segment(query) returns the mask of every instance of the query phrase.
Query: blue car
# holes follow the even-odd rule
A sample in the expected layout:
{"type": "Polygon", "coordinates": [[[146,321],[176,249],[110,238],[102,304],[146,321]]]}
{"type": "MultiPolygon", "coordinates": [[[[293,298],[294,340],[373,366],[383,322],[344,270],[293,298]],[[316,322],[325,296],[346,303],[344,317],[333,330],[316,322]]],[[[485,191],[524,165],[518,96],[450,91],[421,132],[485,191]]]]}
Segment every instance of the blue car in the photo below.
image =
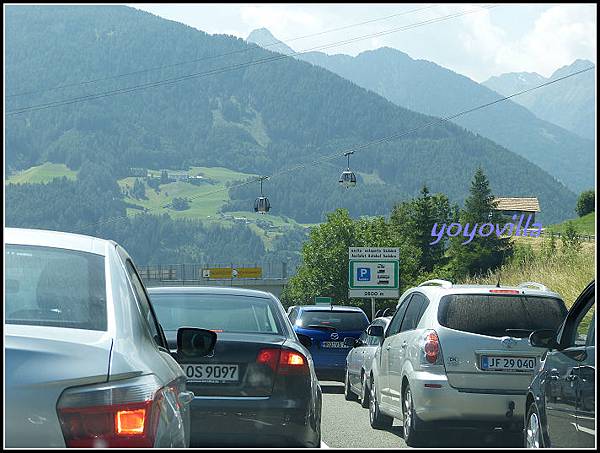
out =
{"type": "Polygon", "coordinates": [[[311,338],[312,344],[309,349],[313,359],[317,376],[321,380],[331,380],[344,382],[346,358],[351,348],[350,345],[344,343],[344,339],[349,337],[358,338],[369,324],[366,314],[358,307],[328,305],[324,306],[313,305],[293,306],[288,310],[288,315],[296,333],[305,335],[311,338]]]}

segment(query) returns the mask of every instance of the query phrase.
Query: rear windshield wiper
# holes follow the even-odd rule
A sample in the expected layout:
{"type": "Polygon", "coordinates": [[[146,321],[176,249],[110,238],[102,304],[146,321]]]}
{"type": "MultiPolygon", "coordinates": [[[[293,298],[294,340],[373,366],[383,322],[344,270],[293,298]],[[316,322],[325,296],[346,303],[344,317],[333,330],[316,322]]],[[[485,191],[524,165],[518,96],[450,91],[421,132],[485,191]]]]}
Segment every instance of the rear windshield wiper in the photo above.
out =
{"type": "Polygon", "coordinates": [[[505,333],[513,337],[518,338],[526,338],[534,331],[531,329],[507,329],[506,328],[505,333]]]}
{"type": "Polygon", "coordinates": [[[307,328],[321,329],[332,330],[336,330],[336,328],[332,326],[326,325],[322,325],[310,324],[312,325],[308,325],[307,328]]]}

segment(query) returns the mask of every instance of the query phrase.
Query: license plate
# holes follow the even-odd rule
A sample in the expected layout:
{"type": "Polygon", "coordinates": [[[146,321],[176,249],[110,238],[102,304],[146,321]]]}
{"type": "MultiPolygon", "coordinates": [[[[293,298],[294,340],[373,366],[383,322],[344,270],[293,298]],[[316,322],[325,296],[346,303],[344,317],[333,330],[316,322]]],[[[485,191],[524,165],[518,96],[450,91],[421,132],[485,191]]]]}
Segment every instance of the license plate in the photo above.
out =
{"type": "Polygon", "coordinates": [[[342,342],[338,341],[324,341],[320,343],[323,348],[347,348],[349,347],[345,345],[343,341],[342,342]]]}
{"type": "Polygon", "coordinates": [[[529,372],[534,370],[536,365],[536,358],[534,357],[495,356],[489,356],[485,355],[481,357],[481,370],[504,371],[520,371],[529,372]]]}
{"type": "Polygon", "coordinates": [[[189,381],[205,383],[213,383],[236,382],[239,380],[239,368],[237,364],[180,364],[189,381]]]}

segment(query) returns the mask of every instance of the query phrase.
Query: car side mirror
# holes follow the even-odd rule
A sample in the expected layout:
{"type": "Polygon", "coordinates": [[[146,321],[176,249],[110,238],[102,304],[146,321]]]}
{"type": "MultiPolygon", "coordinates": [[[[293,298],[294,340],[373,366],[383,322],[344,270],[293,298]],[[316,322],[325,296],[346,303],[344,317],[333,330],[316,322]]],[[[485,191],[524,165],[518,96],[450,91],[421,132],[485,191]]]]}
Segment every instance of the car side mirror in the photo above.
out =
{"type": "Polygon", "coordinates": [[[187,358],[202,357],[213,354],[217,338],[217,334],[214,332],[209,330],[189,327],[182,327],[177,330],[177,352],[178,356],[187,358]]]}
{"type": "Polygon", "coordinates": [[[551,349],[560,349],[560,345],[556,340],[557,333],[551,329],[541,329],[532,332],[529,336],[529,342],[531,346],[544,348],[551,349]]]}
{"type": "Polygon", "coordinates": [[[353,337],[345,337],[344,340],[344,346],[351,348],[353,348],[362,345],[362,341],[353,337]]]}
{"type": "Polygon", "coordinates": [[[384,335],[384,331],[383,326],[369,326],[367,329],[367,334],[370,336],[379,337],[383,337],[384,335]]]}
{"type": "Polygon", "coordinates": [[[306,335],[298,333],[297,332],[297,336],[299,340],[299,341],[305,348],[309,349],[312,345],[312,341],[310,337],[306,335]]]}

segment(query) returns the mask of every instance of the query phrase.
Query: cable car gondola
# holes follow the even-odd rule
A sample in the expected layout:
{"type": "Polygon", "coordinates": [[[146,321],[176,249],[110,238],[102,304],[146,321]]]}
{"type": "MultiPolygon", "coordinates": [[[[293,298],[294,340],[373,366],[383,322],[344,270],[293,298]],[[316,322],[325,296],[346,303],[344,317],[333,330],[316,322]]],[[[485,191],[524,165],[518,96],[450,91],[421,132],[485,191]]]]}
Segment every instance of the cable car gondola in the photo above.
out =
{"type": "Polygon", "coordinates": [[[348,188],[356,186],[356,175],[350,170],[349,165],[350,155],[355,152],[348,152],[343,155],[348,157],[348,168],[342,172],[339,182],[343,187],[348,188]]]}
{"type": "Polygon", "coordinates": [[[270,203],[267,197],[263,195],[262,184],[264,179],[268,179],[268,177],[264,176],[259,178],[261,186],[261,196],[256,199],[254,205],[254,211],[260,214],[266,214],[270,209],[270,203]]]}

